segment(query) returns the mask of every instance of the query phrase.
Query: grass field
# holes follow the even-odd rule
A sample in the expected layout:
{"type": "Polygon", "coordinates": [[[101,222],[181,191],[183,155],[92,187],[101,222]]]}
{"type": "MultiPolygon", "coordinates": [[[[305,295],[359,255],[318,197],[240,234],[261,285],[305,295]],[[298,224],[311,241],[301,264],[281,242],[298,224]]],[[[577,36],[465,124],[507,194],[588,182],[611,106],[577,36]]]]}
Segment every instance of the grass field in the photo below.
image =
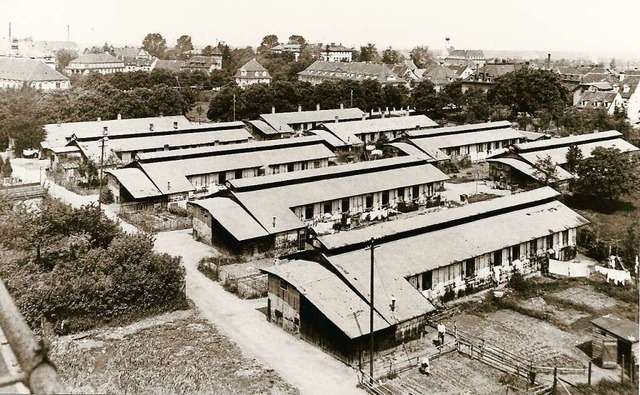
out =
{"type": "Polygon", "coordinates": [[[273,371],[263,367],[254,360],[243,357],[239,348],[203,319],[192,314],[182,314],[170,313],[171,319],[162,318],[143,321],[125,328],[105,329],[94,331],[81,339],[62,339],[52,346],[51,356],[69,391],[73,393],[156,394],[297,394],[298,390],[292,387],[273,371]]]}

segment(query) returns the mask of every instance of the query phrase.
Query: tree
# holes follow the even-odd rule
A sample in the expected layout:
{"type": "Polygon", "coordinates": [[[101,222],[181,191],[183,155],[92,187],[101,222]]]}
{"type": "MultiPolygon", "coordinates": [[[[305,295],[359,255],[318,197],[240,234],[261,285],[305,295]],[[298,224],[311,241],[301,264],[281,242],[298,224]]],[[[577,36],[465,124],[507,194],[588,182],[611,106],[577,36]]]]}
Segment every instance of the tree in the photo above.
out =
{"type": "Polygon", "coordinates": [[[440,112],[438,108],[439,104],[440,104],[435,91],[435,85],[430,80],[424,80],[415,86],[411,94],[411,104],[415,107],[417,112],[430,116],[440,112]]]}
{"type": "Polygon", "coordinates": [[[208,45],[203,48],[201,53],[205,56],[209,56],[213,55],[215,48],[215,47],[211,45],[208,45]]]}
{"type": "Polygon", "coordinates": [[[78,55],[76,51],[66,49],[62,49],[55,52],[56,60],[56,68],[59,72],[63,72],[64,70],[72,60],[78,57],[78,55]]]}
{"type": "Polygon", "coordinates": [[[358,56],[358,61],[363,62],[377,62],[380,60],[380,56],[376,47],[375,44],[369,43],[365,46],[361,46],[358,56]]]}
{"type": "Polygon", "coordinates": [[[577,172],[578,178],[574,184],[574,192],[585,197],[591,198],[597,201],[612,201],[617,200],[640,187],[640,177],[639,160],[635,156],[622,153],[619,149],[610,148],[596,147],[592,152],[592,156],[582,161],[577,168],[577,172]]]}
{"type": "Polygon", "coordinates": [[[303,36],[299,35],[291,35],[288,40],[288,43],[291,44],[296,44],[300,45],[301,48],[306,46],[306,40],[303,36]]]}
{"type": "Polygon", "coordinates": [[[278,36],[274,34],[270,34],[268,35],[263,37],[261,43],[261,44],[258,49],[258,53],[262,54],[266,52],[270,49],[278,45],[279,43],[278,36]]]}
{"type": "MultiPolygon", "coordinates": [[[[635,272],[635,260],[640,258],[640,241],[637,234],[635,226],[631,225],[627,229],[626,235],[622,242],[621,251],[620,255],[622,259],[624,265],[633,272],[635,272]]],[[[639,273],[635,273],[636,277],[639,273]]]]}
{"type": "Polygon", "coordinates": [[[148,53],[152,56],[159,58],[163,58],[165,53],[167,49],[166,39],[162,35],[158,33],[149,33],[144,37],[142,44],[142,48],[148,53]]]}
{"type": "Polygon", "coordinates": [[[436,63],[435,62],[433,53],[429,50],[428,46],[416,46],[411,50],[410,54],[410,58],[418,68],[426,68],[428,65],[436,63]]]}
{"type": "Polygon", "coordinates": [[[393,48],[388,48],[383,51],[382,59],[382,63],[389,64],[396,64],[400,63],[404,61],[404,57],[397,51],[392,49],[393,48]]]}
{"type": "Polygon", "coordinates": [[[610,62],[610,65],[609,66],[611,70],[615,70],[616,68],[616,62],[615,58],[612,58],[610,62]]]}
{"type": "Polygon", "coordinates": [[[462,99],[464,113],[466,123],[484,122],[488,121],[492,114],[492,108],[488,101],[485,93],[481,90],[476,88],[472,88],[465,92],[462,99]]]}
{"type": "Polygon", "coordinates": [[[533,166],[534,169],[533,176],[537,179],[542,182],[546,185],[549,185],[554,182],[558,181],[558,174],[556,164],[548,154],[544,157],[538,157],[536,161],[533,166]]]}
{"type": "Polygon", "coordinates": [[[562,115],[569,102],[569,92],[562,84],[559,76],[551,71],[545,70],[535,70],[527,68],[521,69],[504,75],[498,78],[488,91],[487,96],[490,103],[510,106],[513,119],[520,113],[533,115],[540,110],[548,110],[553,119],[559,119],[562,115]]]}
{"type": "Polygon", "coordinates": [[[0,148],[7,148],[11,138],[15,144],[14,149],[19,156],[24,148],[36,148],[45,136],[43,127],[44,123],[41,115],[44,98],[36,90],[26,87],[19,89],[7,89],[0,96],[0,148]]]}
{"type": "Polygon", "coordinates": [[[568,150],[566,154],[566,170],[572,174],[576,174],[578,168],[580,164],[583,160],[583,156],[582,151],[579,147],[575,145],[571,145],[568,150]]]}
{"type": "Polygon", "coordinates": [[[175,47],[175,49],[179,57],[184,57],[185,53],[194,49],[192,42],[191,36],[189,35],[182,35],[177,39],[177,43],[175,47]]]}

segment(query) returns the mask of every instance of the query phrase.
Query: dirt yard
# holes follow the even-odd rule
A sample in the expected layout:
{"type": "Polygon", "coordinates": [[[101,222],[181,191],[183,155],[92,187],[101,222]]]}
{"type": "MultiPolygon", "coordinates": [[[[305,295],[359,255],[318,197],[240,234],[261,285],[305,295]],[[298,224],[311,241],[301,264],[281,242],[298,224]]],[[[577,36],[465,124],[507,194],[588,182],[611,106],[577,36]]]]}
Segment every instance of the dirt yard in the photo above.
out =
{"type": "Polygon", "coordinates": [[[201,393],[242,394],[298,394],[299,392],[272,370],[264,368],[254,360],[244,358],[238,347],[220,333],[204,319],[197,316],[191,311],[173,313],[140,322],[124,328],[105,329],[59,339],[52,347],[51,357],[58,369],[68,390],[72,393],[196,394],[201,393]]]}

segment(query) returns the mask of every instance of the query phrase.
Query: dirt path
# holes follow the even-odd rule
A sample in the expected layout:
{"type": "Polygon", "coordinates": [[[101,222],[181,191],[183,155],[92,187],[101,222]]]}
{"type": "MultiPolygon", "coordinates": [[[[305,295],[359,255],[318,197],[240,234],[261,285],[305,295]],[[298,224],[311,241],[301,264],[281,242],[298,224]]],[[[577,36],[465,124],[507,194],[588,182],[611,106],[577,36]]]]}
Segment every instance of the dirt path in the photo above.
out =
{"type": "Polygon", "coordinates": [[[266,306],[264,299],[254,300],[242,300],[227,292],[217,283],[212,282],[197,270],[197,263],[201,257],[214,253],[212,248],[193,240],[188,230],[159,233],[156,237],[156,250],[182,256],[186,268],[187,294],[199,310],[201,315],[213,323],[242,349],[246,357],[253,358],[277,371],[284,379],[299,389],[302,394],[364,394],[356,387],[357,383],[356,371],[327,355],[317,348],[285,332],[280,328],[266,321],[264,315],[255,309],[266,306]]]}

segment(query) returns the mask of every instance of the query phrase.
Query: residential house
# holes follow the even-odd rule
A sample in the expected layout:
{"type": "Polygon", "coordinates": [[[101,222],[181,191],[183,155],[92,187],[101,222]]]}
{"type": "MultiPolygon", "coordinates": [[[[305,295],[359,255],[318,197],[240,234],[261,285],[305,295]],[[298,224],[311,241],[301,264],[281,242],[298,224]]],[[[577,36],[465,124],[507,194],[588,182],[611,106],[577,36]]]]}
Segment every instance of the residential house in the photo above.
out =
{"type": "Polygon", "coordinates": [[[361,110],[357,108],[347,108],[320,110],[319,104],[316,111],[303,111],[300,106],[298,111],[277,113],[274,108],[271,114],[260,114],[260,122],[253,122],[255,137],[259,140],[264,140],[276,138],[288,137],[306,132],[322,124],[339,122],[346,122],[365,119],[367,115],[361,110]]]}
{"type": "Polygon", "coordinates": [[[439,201],[438,192],[447,176],[422,159],[411,157],[403,157],[322,168],[317,168],[294,173],[275,174],[250,180],[227,180],[228,194],[190,203],[200,207],[199,213],[194,214],[194,236],[221,248],[242,254],[293,248],[303,249],[307,240],[307,228],[311,227],[317,235],[334,228],[338,224],[349,226],[360,222],[364,212],[376,217],[384,215],[384,210],[409,202],[425,205],[430,201],[439,201]],[[247,223],[236,220],[226,223],[227,217],[218,218],[208,207],[224,207],[237,206],[234,211],[245,210],[247,223]],[[241,232],[246,229],[260,230],[249,237],[241,232]],[[219,202],[215,199],[224,199],[233,201],[219,202]]]}
{"type": "Polygon", "coordinates": [[[477,68],[473,74],[468,76],[466,79],[462,80],[463,88],[463,92],[466,92],[468,89],[477,88],[481,89],[486,92],[496,79],[506,74],[511,73],[526,67],[526,64],[520,63],[512,63],[502,62],[500,63],[487,63],[477,68]]]}
{"type": "Polygon", "coordinates": [[[571,146],[575,146],[580,149],[584,158],[590,158],[595,147],[610,148],[616,148],[625,153],[638,153],[640,149],[622,139],[622,134],[617,131],[606,131],[544,140],[513,145],[508,152],[499,153],[486,159],[490,166],[490,176],[495,180],[507,184],[517,184],[522,186],[535,185],[545,182],[548,174],[536,167],[537,162],[548,157],[556,165],[554,179],[550,179],[551,183],[563,184],[575,176],[563,168],[566,163],[566,154],[571,146]]]}
{"type": "Polygon", "coordinates": [[[172,203],[185,204],[187,199],[214,193],[223,188],[227,180],[262,176],[284,172],[292,172],[312,168],[327,167],[329,159],[335,155],[324,145],[322,140],[316,137],[303,138],[194,148],[142,153],[137,154],[136,159],[123,169],[108,170],[109,185],[118,203],[132,203],[144,208],[158,206],[163,207],[172,203]],[[138,180],[145,177],[149,180],[145,185],[155,185],[154,196],[141,195],[136,193],[137,184],[130,180],[138,180]]]}
{"type": "Polygon", "coordinates": [[[621,109],[625,107],[620,93],[612,91],[584,91],[577,99],[576,107],[583,109],[604,109],[608,115],[613,115],[616,109],[621,109]]]}
{"type": "Polygon", "coordinates": [[[181,71],[186,63],[181,60],[162,60],[157,58],[151,62],[150,71],[157,70],[165,70],[176,73],[181,71]]]}
{"type": "Polygon", "coordinates": [[[507,121],[501,121],[429,129],[406,131],[406,135],[408,144],[417,148],[437,161],[449,159],[454,160],[459,160],[466,157],[475,162],[484,160],[487,156],[505,151],[510,145],[519,143],[526,140],[520,131],[513,129],[511,123],[507,121]]]}
{"type": "Polygon", "coordinates": [[[308,82],[315,86],[325,81],[346,80],[361,82],[365,80],[375,80],[379,82],[383,85],[390,84],[400,84],[405,82],[390,70],[386,65],[366,62],[344,62],[334,61],[332,62],[317,60],[306,69],[298,73],[298,80],[308,82]]]}
{"type": "Polygon", "coordinates": [[[471,64],[471,63],[475,65],[475,67],[480,67],[484,65],[486,61],[484,54],[482,50],[466,50],[456,49],[451,46],[444,49],[440,56],[440,58],[445,66],[453,65],[451,66],[465,66],[471,64]]]}
{"type": "Polygon", "coordinates": [[[139,47],[130,47],[126,46],[121,48],[115,48],[114,51],[116,57],[124,62],[125,66],[125,72],[142,71],[151,71],[151,65],[154,59],[147,51],[139,47]]]}
{"type": "Polygon", "coordinates": [[[239,68],[236,73],[234,77],[237,84],[242,88],[252,84],[258,83],[262,83],[269,84],[271,81],[271,77],[267,69],[262,66],[256,59],[252,59],[239,68]]]}
{"type": "Polygon", "coordinates": [[[319,47],[320,52],[319,57],[322,61],[329,62],[353,62],[353,53],[356,51],[352,48],[348,48],[340,44],[331,43],[331,44],[324,45],[320,44],[319,47]]]}
{"type": "Polygon", "coordinates": [[[443,87],[453,82],[457,79],[457,75],[454,71],[447,67],[442,65],[434,65],[425,69],[417,75],[422,81],[427,80],[432,82],[435,86],[436,92],[440,92],[443,87]]]}
{"type": "Polygon", "coordinates": [[[81,74],[83,75],[95,72],[102,74],[110,74],[118,72],[125,72],[125,65],[123,61],[108,53],[92,54],[94,53],[86,53],[71,61],[65,69],[65,73],[69,75],[81,74]]]}
{"type": "MultiPolygon", "coordinates": [[[[194,72],[199,71],[203,72],[208,75],[215,70],[222,70],[222,58],[221,54],[219,55],[214,55],[210,56],[198,55],[192,56],[186,60],[180,70],[186,70],[194,72]]],[[[217,50],[217,46],[214,51],[217,50]]]]}
{"type": "Polygon", "coordinates": [[[298,61],[301,52],[301,48],[300,44],[293,44],[290,43],[286,44],[278,44],[277,46],[270,48],[270,52],[275,54],[290,53],[294,56],[295,61],[298,61]]]}
{"type": "Polygon", "coordinates": [[[43,91],[51,91],[67,89],[70,87],[69,78],[48,66],[43,61],[24,58],[0,58],[0,88],[11,88],[18,89],[26,86],[43,91]]]}
{"type": "Polygon", "coordinates": [[[456,79],[461,80],[467,79],[470,76],[475,73],[475,64],[471,64],[473,65],[451,65],[447,66],[448,68],[456,74],[456,79]]]}

